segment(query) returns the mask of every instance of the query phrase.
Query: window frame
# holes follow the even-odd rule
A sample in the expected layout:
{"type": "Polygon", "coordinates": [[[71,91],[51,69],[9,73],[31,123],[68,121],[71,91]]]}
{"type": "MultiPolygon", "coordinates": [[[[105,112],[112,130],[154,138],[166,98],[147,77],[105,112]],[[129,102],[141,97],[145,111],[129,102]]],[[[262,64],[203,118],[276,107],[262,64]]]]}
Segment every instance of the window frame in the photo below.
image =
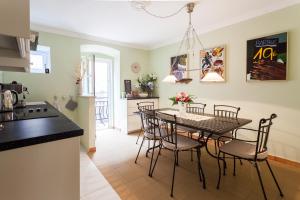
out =
{"type": "Polygon", "coordinates": [[[48,46],[38,45],[36,51],[30,51],[30,58],[33,55],[39,56],[43,56],[42,57],[43,66],[33,67],[32,66],[33,64],[30,60],[30,73],[42,73],[46,74],[50,73],[51,67],[51,48],[48,46]]]}

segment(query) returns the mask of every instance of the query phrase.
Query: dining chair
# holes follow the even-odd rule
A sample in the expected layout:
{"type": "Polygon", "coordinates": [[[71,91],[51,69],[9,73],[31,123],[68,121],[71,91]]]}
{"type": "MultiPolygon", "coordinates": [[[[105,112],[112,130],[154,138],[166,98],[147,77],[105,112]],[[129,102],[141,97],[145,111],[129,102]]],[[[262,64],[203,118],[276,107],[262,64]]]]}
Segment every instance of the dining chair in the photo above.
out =
{"type": "MultiPolygon", "coordinates": [[[[187,104],[186,111],[188,113],[202,115],[200,114],[204,114],[204,109],[205,111],[206,104],[198,102],[194,102],[190,104],[187,104]]],[[[196,133],[198,133],[198,139],[200,135],[199,132],[199,130],[183,126],[177,126],[178,129],[183,131],[186,132],[188,137],[193,138],[193,135],[196,133]]],[[[191,161],[193,161],[193,149],[191,149],[191,161]]]]}
{"type": "MultiPolygon", "coordinates": [[[[238,118],[238,114],[240,110],[240,107],[237,107],[229,105],[216,105],[215,103],[214,108],[214,116],[231,119],[236,119],[238,118]]],[[[215,155],[218,151],[217,148],[218,142],[224,144],[229,141],[230,141],[233,136],[233,131],[232,131],[222,134],[222,136],[226,136],[227,137],[223,137],[219,140],[218,140],[220,136],[218,135],[214,135],[214,134],[209,138],[212,139],[214,140],[215,155]]],[[[227,167],[225,160],[226,159],[223,159],[224,165],[223,175],[227,174],[225,170],[227,167]]],[[[240,159],[240,163],[242,164],[242,162],[240,159]]],[[[235,172],[233,172],[233,175],[235,175],[235,172]]]]}
{"type": "Polygon", "coordinates": [[[175,177],[176,166],[178,165],[178,153],[184,151],[189,151],[192,149],[196,149],[197,153],[198,163],[198,171],[200,182],[204,181],[203,182],[203,187],[205,190],[206,186],[204,172],[202,167],[200,158],[201,154],[201,149],[205,144],[196,140],[178,134],[177,129],[177,116],[175,115],[171,115],[164,113],[160,112],[156,112],[156,116],[161,122],[165,124],[165,129],[168,133],[166,137],[163,137],[160,143],[159,147],[159,151],[155,160],[150,177],[152,177],[154,171],[162,148],[173,152],[174,158],[173,170],[171,190],[170,196],[173,197],[173,193],[175,177]]]}
{"type": "Polygon", "coordinates": [[[143,133],[143,138],[138,151],[135,161],[136,164],[140,153],[140,152],[145,140],[148,140],[148,148],[146,152],[146,156],[148,156],[148,152],[151,150],[152,151],[150,164],[149,171],[148,175],[150,176],[152,165],[154,153],[155,148],[159,148],[159,142],[156,146],[156,142],[161,140],[162,138],[167,136],[167,135],[166,131],[162,128],[160,128],[161,124],[159,123],[157,118],[155,116],[155,110],[154,110],[150,108],[154,108],[148,104],[144,104],[147,102],[143,102],[138,104],[139,113],[140,113],[142,127],[143,133]],[[150,141],[153,141],[153,145],[150,149],[150,141]]]}
{"type": "MultiPolygon", "coordinates": [[[[231,140],[227,143],[226,143],[219,147],[218,160],[219,174],[217,186],[218,190],[220,186],[221,174],[220,160],[222,159],[219,154],[223,153],[227,155],[232,156],[234,160],[234,172],[235,170],[235,158],[244,159],[242,160],[247,160],[253,163],[258,175],[259,180],[260,184],[265,200],[268,199],[267,198],[262,180],[261,174],[258,163],[259,162],[265,161],[279,191],[281,197],[283,197],[282,191],[267,159],[268,157],[268,152],[267,145],[270,133],[270,129],[273,124],[272,120],[278,116],[276,114],[272,114],[269,118],[266,119],[264,118],[259,121],[259,125],[258,130],[247,128],[239,128],[235,130],[235,138],[229,138],[231,140]],[[257,133],[256,140],[248,140],[238,139],[237,137],[240,130],[251,131],[257,133]]],[[[228,138],[227,136],[220,136],[217,142],[222,141],[222,138],[228,138]]]]}
{"type": "MultiPolygon", "coordinates": [[[[138,110],[139,112],[145,110],[145,109],[149,110],[153,110],[154,108],[154,102],[152,101],[149,101],[145,102],[141,102],[137,103],[138,110]]],[[[141,134],[141,132],[142,134],[144,130],[143,129],[143,125],[141,125],[141,131],[140,131],[136,141],[136,143],[137,145],[141,134]]],[[[142,117],[141,115],[140,117],[142,117]]]]}
{"type": "MultiPolygon", "coordinates": [[[[225,118],[233,119],[237,119],[238,118],[238,114],[240,110],[240,107],[237,107],[229,105],[214,105],[214,116],[225,118]]],[[[219,136],[217,135],[213,135],[212,138],[215,139],[215,151],[217,154],[216,147],[217,147],[216,140],[217,140],[219,136]]],[[[231,137],[233,136],[233,132],[228,132],[222,135],[225,136],[231,137]]],[[[223,141],[221,142],[225,142],[227,141],[231,139],[229,139],[223,138],[223,141]]]]}

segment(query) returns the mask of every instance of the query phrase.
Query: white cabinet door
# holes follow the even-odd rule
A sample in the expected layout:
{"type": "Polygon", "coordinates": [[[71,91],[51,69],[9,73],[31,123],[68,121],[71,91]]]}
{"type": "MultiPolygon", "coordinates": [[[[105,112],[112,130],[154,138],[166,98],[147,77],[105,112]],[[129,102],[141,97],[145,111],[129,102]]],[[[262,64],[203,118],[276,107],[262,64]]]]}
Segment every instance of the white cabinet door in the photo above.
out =
{"type": "Polygon", "coordinates": [[[159,103],[158,99],[138,99],[134,100],[127,100],[127,129],[128,133],[140,130],[141,128],[141,119],[139,115],[133,112],[137,112],[138,110],[138,108],[137,103],[144,102],[154,102],[154,107],[155,109],[159,108],[159,103]]]}
{"type": "Polygon", "coordinates": [[[127,117],[128,121],[127,124],[128,122],[128,132],[131,132],[136,131],[141,129],[141,120],[139,115],[131,115],[133,116],[129,116],[127,117]]]}

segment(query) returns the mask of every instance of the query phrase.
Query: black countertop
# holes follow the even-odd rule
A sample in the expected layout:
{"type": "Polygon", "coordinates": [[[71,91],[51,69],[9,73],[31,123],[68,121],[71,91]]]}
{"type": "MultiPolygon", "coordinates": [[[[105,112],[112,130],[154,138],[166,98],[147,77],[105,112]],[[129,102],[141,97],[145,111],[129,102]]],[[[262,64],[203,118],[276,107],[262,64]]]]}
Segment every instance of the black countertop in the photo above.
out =
{"type": "Polygon", "coordinates": [[[49,142],[68,138],[75,137],[83,135],[83,129],[82,129],[64,115],[55,109],[54,107],[47,103],[46,106],[51,113],[52,113],[52,117],[46,118],[39,118],[23,120],[14,121],[6,122],[0,122],[4,127],[0,132],[0,151],[18,148],[27,146],[49,142]]]}
{"type": "Polygon", "coordinates": [[[127,100],[133,100],[146,99],[156,99],[160,97],[127,97],[127,100]]]}

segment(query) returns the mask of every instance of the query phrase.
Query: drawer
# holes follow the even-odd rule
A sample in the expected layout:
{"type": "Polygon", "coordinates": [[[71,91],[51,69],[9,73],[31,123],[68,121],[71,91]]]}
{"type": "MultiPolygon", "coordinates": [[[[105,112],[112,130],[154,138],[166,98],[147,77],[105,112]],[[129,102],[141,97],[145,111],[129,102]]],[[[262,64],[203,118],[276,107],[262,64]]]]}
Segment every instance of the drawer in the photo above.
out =
{"type": "Polygon", "coordinates": [[[135,100],[128,100],[127,102],[127,106],[128,108],[133,107],[133,108],[137,107],[137,103],[141,101],[135,100]]]}
{"type": "Polygon", "coordinates": [[[128,132],[139,130],[141,129],[141,121],[139,116],[137,115],[138,116],[133,115],[135,116],[128,116],[127,126],[128,132]]]}
{"type": "Polygon", "coordinates": [[[138,111],[138,107],[137,106],[135,107],[128,107],[127,114],[129,116],[136,115],[139,116],[133,112],[137,112],[138,111]]]}

